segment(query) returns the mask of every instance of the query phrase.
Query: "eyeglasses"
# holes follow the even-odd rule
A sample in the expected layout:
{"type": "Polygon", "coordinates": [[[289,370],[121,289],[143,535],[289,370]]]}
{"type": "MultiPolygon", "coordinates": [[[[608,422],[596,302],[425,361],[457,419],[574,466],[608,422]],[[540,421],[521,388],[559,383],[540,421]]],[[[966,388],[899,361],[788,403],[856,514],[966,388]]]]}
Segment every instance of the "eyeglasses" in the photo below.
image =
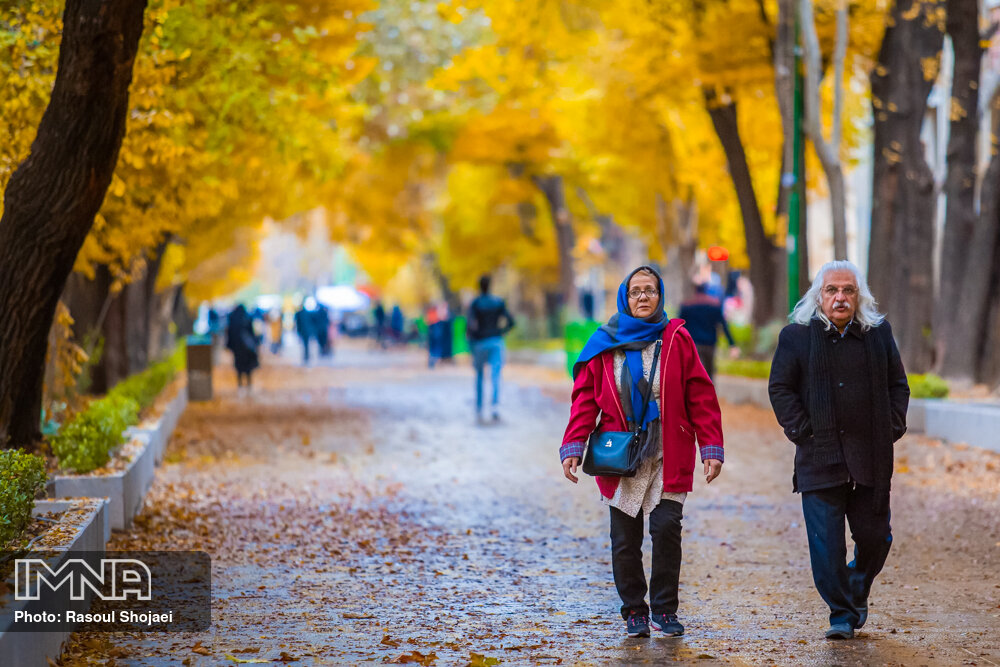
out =
{"type": "Polygon", "coordinates": [[[854,297],[858,292],[857,288],[850,286],[839,288],[830,284],[823,290],[826,295],[831,296],[836,296],[839,291],[846,297],[854,297]]]}
{"type": "Polygon", "coordinates": [[[654,298],[659,296],[659,291],[655,288],[649,287],[644,289],[634,288],[628,292],[628,296],[630,299],[637,300],[641,295],[645,294],[650,299],[654,298]]]}

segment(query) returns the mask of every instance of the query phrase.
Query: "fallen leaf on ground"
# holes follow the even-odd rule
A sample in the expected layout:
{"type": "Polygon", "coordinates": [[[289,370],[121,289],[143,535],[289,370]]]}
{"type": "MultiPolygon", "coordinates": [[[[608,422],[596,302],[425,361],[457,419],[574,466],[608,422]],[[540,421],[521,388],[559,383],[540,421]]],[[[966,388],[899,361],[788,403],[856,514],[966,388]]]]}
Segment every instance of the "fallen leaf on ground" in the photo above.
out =
{"type": "Polygon", "coordinates": [[[419,651],[413,651],[409,653],[405,653],[390,661],[395,664],[410,663],[415,663],[424,666],[433,665],[437,659],[436,653],[423,654],[419,651]]]}
{"type": "Polygon", "coordinates": [[[239,658],[227,653],[225,654],[225,658],[235,663],[241,664],[254,663],[268,663],[272,661],[264,659],[256,658],[248,658],[250,659],[239,658]]]}

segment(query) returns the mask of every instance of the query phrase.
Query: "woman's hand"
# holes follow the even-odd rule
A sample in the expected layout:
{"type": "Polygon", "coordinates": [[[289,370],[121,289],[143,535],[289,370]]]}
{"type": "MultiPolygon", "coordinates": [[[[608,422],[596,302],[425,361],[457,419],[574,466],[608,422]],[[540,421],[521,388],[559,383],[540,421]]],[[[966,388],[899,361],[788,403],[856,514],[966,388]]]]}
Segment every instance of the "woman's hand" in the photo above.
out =
{"type": "MultiPolygon", "coordinates": [[[[715,459],[706,459],[704,462],[704,472],[706,479],[706,483],[711,483],[714,479],[718,477],[721,472],[722,462],[715,459]]],[[[565,469],[565,462],[564,467],[565,469]]]]}
{"type": "Polygon", "coordinates": [[[580,457],[568,457],[562,461],[563,470],[565,477],[574,483],[578,483],[578,478],[572,473],[575,473],[580,462],[580,457]]]}

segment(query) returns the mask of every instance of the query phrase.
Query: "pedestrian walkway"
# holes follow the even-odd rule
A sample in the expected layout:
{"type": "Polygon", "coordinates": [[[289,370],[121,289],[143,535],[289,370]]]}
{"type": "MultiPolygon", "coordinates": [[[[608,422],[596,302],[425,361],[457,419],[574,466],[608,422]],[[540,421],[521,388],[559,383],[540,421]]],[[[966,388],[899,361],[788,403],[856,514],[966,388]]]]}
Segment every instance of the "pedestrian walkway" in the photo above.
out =
{"type": "Polygon", "coordinates": [[[265,354],[251,396],[238,399],[230,367],[217,370],[218,400],[190,406],[168,448],[167,460],[133,532],[116,535],[110,549],[204,549],[213,556],[213,627],[204,635],[77,636],[63,658],[64,665],[112,659],[119,665],[229,665],[243,661],[351,665],[369,661],[453,665],[495,658],[506,664],[657,664],[676,661],[702,664],[911,665],[1000,664],[1000,574],[1000,524],[996,517],[1000,455],[908,436],[898,445],[893,518],[895,543],[886,569],[872,592],[872,619],[854,642],[823,641],[827,611],[813,589],[798,497],[790,492],[792,450],[769,413],[751,406],[724,407],[728,457],[721,477],[707,489],[699,478],[686,506],[680,616],[688,631],[683,638],[626,639],[611,578],[607,515],[590,478],[573,487],[562,477],[557,452],[568,411],[569,385],[563,372],[514,364],[505,369],[500,425],[476,426],[471,368],[463,361],[429,370],[422,352],[374,352],[361,343],[342,340],[333,359],[309,368],[265,354]]]}

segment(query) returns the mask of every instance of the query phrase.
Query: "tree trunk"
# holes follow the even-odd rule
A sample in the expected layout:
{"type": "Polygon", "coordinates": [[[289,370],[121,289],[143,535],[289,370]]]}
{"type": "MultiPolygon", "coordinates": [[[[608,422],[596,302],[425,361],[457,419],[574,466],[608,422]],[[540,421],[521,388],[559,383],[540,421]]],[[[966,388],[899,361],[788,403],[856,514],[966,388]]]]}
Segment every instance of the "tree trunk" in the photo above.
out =
{"type": "Polygon", "coordinates": [[[822,72],[820,46],[816,32],[811,0],[800,0],[800,13],[802,24],[803,42],[807,65],[805,81],[806,129],[827,178],[831,209],[835,260],[847,260],[847,244],[844,177],[839,154],[841,133],[843,88],[843,70],[846,51],[847,31],[847,8],[841,5],[836,12],[836,44],[834,52],[834,79],[835,101],[831,124],[831,141],[827,142],[823,133],[821,114],[821,97],[819,88],[822,72]]]}
{"type": "Polygon", "coordinates": [[[666,250],[667,265],[664,269],[664,278],[668,292],[674,289],[678,289],[675,297],[678,304],[694,296],[694,286],[692,278],[694,274],[695,258],[698,242],[697,225],[698,221],[697,204],[692,187],[688,189],[685,200],[677,199],[670,203],[666,202],[660,193],[656,193],[657,217],[661,229],[660,241],[666,250]],[[679,289],[673,286],[680,285],[679,289]]]}
{"type": "Polygon", "coordinates": [[[183,341],[183,337],[192,334],[195,321],[195,317],[188,304],[184,290],[184,284],[178,287],[172,307],[172,321],[176,327],[178,339],[183,341]]]}
{"type": "Polygon", "coordinates": [[[782,291],[779,282],[784,273],[777,268],[782,265],[784,254],[766,235],[750,172],[738,127],[736,102],[731,100],[723,101],[718,99],[714,91],[705,90],[706,107],[726,155],[729,170],[736,192],[744,225],[747,252],[750,260],[750,279],[754,292],[753,323],[757,326],[762,326],[781,315],[777,303],[782,291]]]}
{"type": "MultiPolygon", "coordinates": [[[[94,392],[106,392],[129,374],[129,360],[127,340],[128,306],[127,292],[129,288],[125,286],[120,292],[112,295],[101,330],[103,341],[103,353],[95,369],[94,392]]],[[[114,280],[107,268],[102,266],[97,269],[100,282],[110,285],[114,280]]]]}
{"type": "Polygon", "coordinates": [[[1000,142],[996,133],[1000,128],[1000,94],[992,100],[992,158],[981,185],[980,214],[964,257],[965,277],[954,316],[951,338],[947,341],[943,371],[948,378],[974,381],[981,366],[981,357],[995,357],[996,351],[983,347],[984,340],[997,340],[988,325],[991,305],[996,303],[997,277],[1000,272],[1000,190],[1000,142]]]}
{"type": "Polygon", "coordinates": [[[555,227],[559,258],[559,273],[561,301],[560,307],[565,310],[567,319],[576,318],[580,312],[575,281],[575,273],[573,251],[576,241],[570,212],[567,205],[563,178],[557,174],[547,176],[534,176],[533,181],[544,195],[549,206],[551,218],[555,227]]]}
{"type": "Polygon", "coordinates": [[[933,292],[932,278],[935,200],[933,174],[925,159],[925,148],[920,137],[928,96],[937,77],[935,64],[940,62],[944,27],[932,3],[921,4],[920,0],[901,0],[895,4],[881,45],[878,62],[871,76],[872,101],[874,116],[874,169],[869,278],[874,295],[892,320],[904,363],[911,372],[923,372],[932,365],[931,339],[933,292]]]}
{"type": "Polygon", "coordinates": [[[788,216],[790,195],[794,185],[792,169],[794,162],[794,102],[796,34],[795,29],[795,0],[779,0],[774,53],[775,92],[782,123],[783,141],[781,172],[775,216],[780,220],[788,216]]]}
{"type": "MultiPolygon", "coordinates": [[[[535,231],[535,225],[537,218],[537,210],[535,204],[530,201],[522,201],[517,204],[516,208],[522,234],[525,238],[534,245],[540,245],[541,241],[538,237],[535,231]]],[[[525,176],[526,167],[524,163],[508,163],[506,166],[509,176],[514,179],[521,179],[525,176]]]]}
{"type": "Polygon", "coordinates": [[[944,187],[946,198],[946,214],[941,257],[941,273],[934,320],[939,326],[936,338],[939,371],[947,377],[959,370],[951,365],[956,362],[951,345],[959,343],[967,333],[958,329],[955,320],[966,279],[979,280],[979,276],[966,272],[966,261],[976,224],[975,190],[976,186],[976,142],[979,129],[979,86],[982,52],[979,42],[978,21],[979,12],[977,0],[948,0],[947,30],[952,40],[954,59],[950,129],[947,153],[947,175],[944,187]]]}
{"type": "Polygon", "coordinates": [[[28,447],[40,437],[39,420],[47,336],[59,298],[78,252],[103,201],[114,170],[124,133],[128,108],[128,90],[143,23],[146,0],[66,0],[57,74],[49,104],[43,116],[29,156],[12,175],[5,194],[5,207],[0,223],[0,324],[0,447],[28,447]]]}
{"type": "Polygon", "coordinates": [[[438,255],[433,252],[428,252],[425,256],[425,260],[428,264],[434,277],[437,282],[443,298],[447,304],[450,316],[455,317],[462,313],[462,305],[460,296],[452,287],[450,281],[442,269],[438,255]]]}
{"type": "MultiPolygon", "coordinates": [[[[1000,290],[994,289],[988,291],[990,302],[985,323],[983,340],[981,345],[976,380],[987,384],[994,388],[1000,385],[1000,290]]],[[[1000,284],[1000,233],[995,242],[992,273],[988,277],[989,284],[994,285],[1000,284]]]]}
{"type": "MultiPolygon", "coordinates": [[[[155,292],[155,284],[165,244],[161,244],[146,263],[143,274],[121,288],[117,294],[113,294],[102,320],[97,323],[104,340],[103,353],[93,372],[93,390],[98,393],[105,392],[130,375],[144,370],[155,357],[160,341],[153,341],[154,335],[158,334],[158,327],[153,324],[159,309],[159,299],[155,292]]],[[[100,266],[97,273],[97,289],[107,295],[115,279],[106,267],[100,266]]]]}
{"type": "Polygon", "coordinates": [[[154,294],[152,305],[152,316],[150,324],[149,351],[149,358],[153,360],[159,360],[163,358],[166,352],[170,351],[176,343],[179,337],[178,332],[171,332],[170,325],[179,288],[178,286],[170,286],[161,293],[154,294]]]}

